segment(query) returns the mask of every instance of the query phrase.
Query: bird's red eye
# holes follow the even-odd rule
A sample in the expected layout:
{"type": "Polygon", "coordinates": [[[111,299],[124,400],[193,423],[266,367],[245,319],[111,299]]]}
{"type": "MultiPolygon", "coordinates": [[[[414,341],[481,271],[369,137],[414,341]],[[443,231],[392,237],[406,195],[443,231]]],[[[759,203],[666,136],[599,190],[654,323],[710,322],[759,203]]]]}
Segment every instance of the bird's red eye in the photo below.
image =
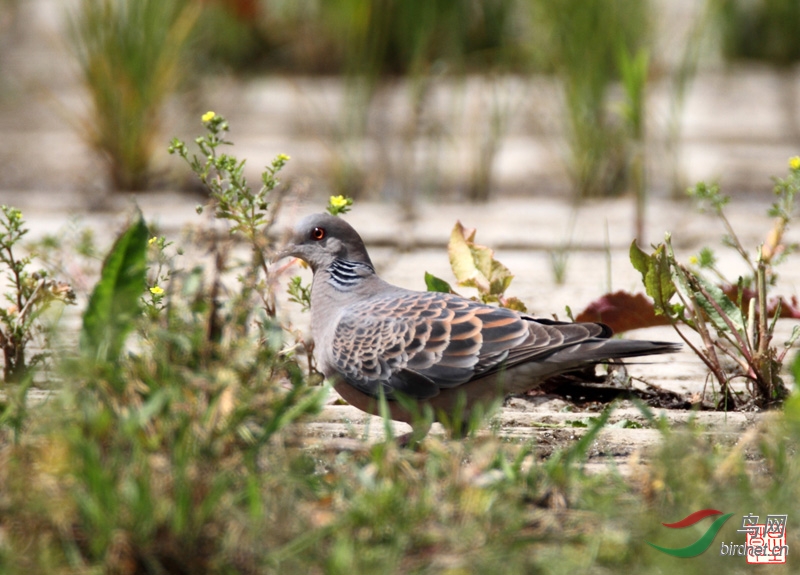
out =
{"type": "Polygon", "coordinates": [[[310,236],[312,240],[319,241],[326,237],[326,232],[324,228],[319,227],[315,227],[312,231],[310,236]]]}

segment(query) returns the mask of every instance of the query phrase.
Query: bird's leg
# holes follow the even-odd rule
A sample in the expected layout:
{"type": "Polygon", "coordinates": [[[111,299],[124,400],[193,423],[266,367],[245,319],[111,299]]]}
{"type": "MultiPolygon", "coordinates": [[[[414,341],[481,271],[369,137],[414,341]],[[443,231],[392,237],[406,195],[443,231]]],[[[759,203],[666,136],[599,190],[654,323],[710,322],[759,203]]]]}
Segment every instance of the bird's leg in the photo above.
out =
{"type": "Polygon", "coordinates": [[[413,449],[417,449],[429,432],[432,426],[432,421],[428,419],[429,420],[419,420],[412,423],[412,431],[401,435],[396,438],[397,443],[399,446],[413,449]]]}

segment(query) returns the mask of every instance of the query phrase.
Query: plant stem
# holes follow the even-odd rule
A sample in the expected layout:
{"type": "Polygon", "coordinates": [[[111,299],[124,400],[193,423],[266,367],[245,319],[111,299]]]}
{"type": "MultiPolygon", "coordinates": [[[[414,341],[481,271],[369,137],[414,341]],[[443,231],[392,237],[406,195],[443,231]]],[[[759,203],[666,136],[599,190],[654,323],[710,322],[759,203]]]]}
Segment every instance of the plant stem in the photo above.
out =
{"type": "Polygon", "coordinates": [[[759,249],[759,254],[756,273],[757,289],[758,323],[758,339],[757,354],[761,358],[766,356],[771,339],[771,335],[768,328],[767,300],[765,275],[766,277],[766,265],[761,255],[761,249],[759,249]]]}
{"type": "Polygon", "coordinates": [[[749,255],[742,245],[731,224],[723,212],[722,208],[718,208],[717,213],[724,225],[732,242],[733,246],[743,259],[755,275],[757,269],[754,267],[749,255]]]}
{"type": "MultiPolygon", "coordinates": [[[[701,353],[682,336],[684,340],[702,360],[717,379],[724,394],[728,396],[728,379],[722,367],[715,350],[715,345],[704,319],[702,313],[695,313],[695,319],[693,328],[701,337],[705,347],[701,353]]],[[[687,270],[677,263],[670,243],[668,242],[670,262],[679,277],[682,284],[686,288],[686,295],[689,299],[688,303],[679,289],[676,293],[683,303],[684,307],[689,307],[698,311],[700,307],[696,299],[692,294],[692,290],[688,289],[689,281],[687,270]]]]}

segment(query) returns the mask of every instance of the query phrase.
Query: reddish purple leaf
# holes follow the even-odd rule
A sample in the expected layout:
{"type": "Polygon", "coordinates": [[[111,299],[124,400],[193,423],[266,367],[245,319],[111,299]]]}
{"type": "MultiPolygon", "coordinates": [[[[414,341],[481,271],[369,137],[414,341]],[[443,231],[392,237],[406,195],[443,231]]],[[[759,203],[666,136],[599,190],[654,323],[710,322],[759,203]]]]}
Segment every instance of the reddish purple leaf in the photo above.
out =
{"type": "Polygon", "coordinates": [[[655,314],[653,303],[648,297],[641,293],[633,294],[623,291],[617,291],[603,296],[588,305],[574,320],[581,322],[601,322],[606,324],[616,333],[621,333],[629,330],[670,324],[665,316],[655,314]]]}

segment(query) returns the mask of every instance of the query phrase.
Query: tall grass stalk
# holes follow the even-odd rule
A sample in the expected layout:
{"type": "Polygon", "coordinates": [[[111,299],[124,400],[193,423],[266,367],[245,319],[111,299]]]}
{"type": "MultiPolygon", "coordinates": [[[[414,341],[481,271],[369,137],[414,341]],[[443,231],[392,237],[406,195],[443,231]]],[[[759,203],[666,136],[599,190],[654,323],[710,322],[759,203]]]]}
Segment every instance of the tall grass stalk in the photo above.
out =
{"type": "Polygon", "coordinates": [[[630,185],[636,199],[635,236],[639,243],[645,243],[645,225],[647,197],[646,148],[646,88],[649,65],[649,56],[646,50],[642,49],[634,55],[624,51],[620,53],[619,64],[625,96],[625,102],[623,108],[623,114],[631,147],[630,156],[630,185]]]}
{"type": "Polygon", "coordinates": [[[692,25],[683,42],[683,49],[679,60],[672,74],[670,89],[670,108],[667,123],[666,146],[667,164],[671,172],[670,182],[671,190],[671,196],[676,199],[682,198],[688,186],[681,169],[680,155],[682,138],[682,115],[687,95],[696,74],[700,57],[708,41],[709,29],[719,12],[719,0],[705,0],[699,15],[693,19],[692,25]]]}
{"type": "Polygon", "coordinates": [[[200,10],[200,3],[183,0],[81,0],[69,16],[69,39],[91,102],[90,113],[80,121],[82,134],[91,147],[103,155],[108,163],[111,185],[118,190],[136,190],[148,187],[153,180],[152,158],[156,144],[159,140],[160,110],[165,101],[175,90],[186,73],[185,51],[200,10]]]}
{"type": "Polygon", "coordinates": [[[620,78],[619,53],[635,54],[645,45],[649,36],[650,3],[634,0],[622,0],[612,3],[596,0],[531,0],[531,12],[537,51],[542,51],[563,83],[567,137],[569,149],[568,165],[578,197],[607,196],[623,192],[627,185],[627,168],[629,161],[629,140],[609,109],[609,91],[613,83],[620,78]]]}

